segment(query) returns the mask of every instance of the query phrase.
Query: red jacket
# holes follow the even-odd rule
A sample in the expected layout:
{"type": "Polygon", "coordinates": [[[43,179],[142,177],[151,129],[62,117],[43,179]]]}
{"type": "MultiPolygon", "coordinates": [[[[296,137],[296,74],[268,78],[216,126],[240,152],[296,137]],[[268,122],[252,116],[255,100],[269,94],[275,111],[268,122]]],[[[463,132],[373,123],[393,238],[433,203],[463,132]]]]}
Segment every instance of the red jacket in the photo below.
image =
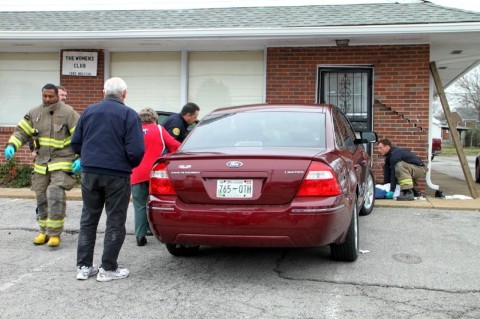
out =
{"type": "Polygon", "coordinates": [[[132,185],[148,181],[150,177],[150,172],[154,162],[161,156],[165,147],[172,153],[177,151],[181,144],[174,138],[161,126],[154,124],[143,124],[142,127],[144,135],[145,153],[139,166],[133,169],[131,177],[131,183],[132,185]],[[161,127],[164,144],[162,140],[159,127],[160,129],[161,127]]]}

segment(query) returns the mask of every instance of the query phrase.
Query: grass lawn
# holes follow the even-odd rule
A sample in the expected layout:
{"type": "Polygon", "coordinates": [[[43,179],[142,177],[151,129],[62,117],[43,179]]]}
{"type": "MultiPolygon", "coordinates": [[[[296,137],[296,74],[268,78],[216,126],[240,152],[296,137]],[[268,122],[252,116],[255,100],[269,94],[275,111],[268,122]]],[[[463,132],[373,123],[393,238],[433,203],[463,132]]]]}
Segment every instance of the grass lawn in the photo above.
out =
{"type": "MultiPolygon", "coordinates": [[[[446,145],[442,144],[442,148],[441,155],[444,156],[456,156],[457,154],[455,147],[452,145],[446,145]]],[[[469,155],[477,156],[479,153],[480,155],[480,148],[478,147],[464,147],[463,150],[466,156],[471,156],[469,155]]]]}

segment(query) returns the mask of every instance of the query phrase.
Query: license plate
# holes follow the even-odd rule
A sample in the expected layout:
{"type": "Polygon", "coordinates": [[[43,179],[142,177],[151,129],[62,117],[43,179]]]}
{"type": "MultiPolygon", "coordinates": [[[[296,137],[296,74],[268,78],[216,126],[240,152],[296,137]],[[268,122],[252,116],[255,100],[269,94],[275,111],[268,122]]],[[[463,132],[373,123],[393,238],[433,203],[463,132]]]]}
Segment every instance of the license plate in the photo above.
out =
{"type": "Polygon", "coordinates": [[[253,192],[253,180],[217,180],[217,189],[216,194],[217,198],[252,198],[253,192]]]}

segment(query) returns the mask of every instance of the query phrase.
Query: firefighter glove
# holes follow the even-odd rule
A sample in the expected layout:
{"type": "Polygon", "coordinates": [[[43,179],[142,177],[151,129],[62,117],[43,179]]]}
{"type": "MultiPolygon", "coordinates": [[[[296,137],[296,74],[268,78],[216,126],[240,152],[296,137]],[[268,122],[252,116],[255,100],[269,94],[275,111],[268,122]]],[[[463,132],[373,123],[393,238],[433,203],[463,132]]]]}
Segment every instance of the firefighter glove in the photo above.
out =
{"type": "Polygon", "coordinates": [[[13,157],[15,153],[15,149],[12,145],[8,145],[5,149],[4,156],[5,154],[6,159],[9,159],[13,157]]]}
{"type": "Polygon", "coordinates": [[[386,193],[385,198],[388,199],[393,199],[394,194],[395,193],[390,191],[386,193]]]}
{"type": "Polygon", "coordinates": [[[81,171],[82,167],[81,168],[81,163],[80,159],[76,159],[72,164],[71,168],[72,168],[73,173],[77,173],[81,171]]]}

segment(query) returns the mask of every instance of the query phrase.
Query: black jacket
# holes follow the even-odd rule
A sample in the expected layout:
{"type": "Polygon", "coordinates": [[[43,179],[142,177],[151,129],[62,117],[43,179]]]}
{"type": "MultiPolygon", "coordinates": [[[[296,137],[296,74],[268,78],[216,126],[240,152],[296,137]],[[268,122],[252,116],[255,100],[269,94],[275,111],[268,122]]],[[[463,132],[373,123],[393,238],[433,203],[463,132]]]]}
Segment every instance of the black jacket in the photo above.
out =
{"type": "Polygon", "coordinates": [[[385,159],[384,172],[384,183],[390,183],[390,191],[394,192],[397,183],[395,173],[395,166],[398,162],[403,161],[415,165],[420,166],[424,166],[424,163],[415,155],[408,149],[403,149],[392,146],[390,150],[387,154],[385,159]]]}
{"type": "Polygon", "coordinates": [[[176,113],[171,115],[164,121],[162,125],[170,134],[172,136],[178,141],[182,143],[186,137],[188,133],[188,123],[184,120],[182,115],[180,113],[176,113]]]}
{"type": "Polygon", "coordinates": [[[143,157],[145,148],[141,123],[137,113],[132,109],[124,105],[122,101],[114,96],[107,96],[104,100],[99,103],[89,106],[80,117],[71,142],[72,147],[77,155],[81,156],[82,171],[88,173],[93,173],[107,175],[123,176],[128,177],[131,173],[133,168],[139,165],[143,157]]]}

